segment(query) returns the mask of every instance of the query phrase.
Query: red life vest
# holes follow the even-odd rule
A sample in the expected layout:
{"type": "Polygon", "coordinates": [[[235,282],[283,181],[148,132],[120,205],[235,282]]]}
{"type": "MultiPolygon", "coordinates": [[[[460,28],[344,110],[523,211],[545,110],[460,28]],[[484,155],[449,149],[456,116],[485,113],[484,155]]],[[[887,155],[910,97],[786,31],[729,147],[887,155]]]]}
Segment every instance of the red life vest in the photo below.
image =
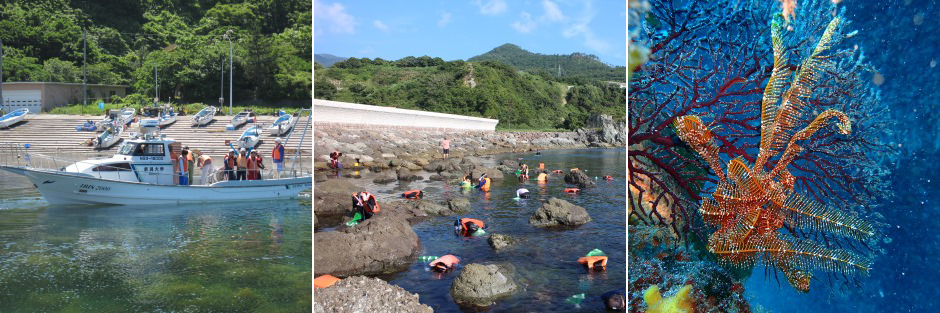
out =
{"type": "Polygon", "coordinates": [[[377,200],[375,200],[375,197],[367,192],[364,191],[354,198],[357,199],[358,205],[363,207],[371,213],[376,213],[380,211],[380,207],[377,200]],[[370,197],[375,204],[375,207],[372,209],[369,208],[368,204],[370,197]]]}
{"type": "Polygon", "coordinates": [[[410,190],[405,192],[401,195],[405,198],[410,199],[419,199],[423,197],[423,192],[419,190],[410,190]]]}

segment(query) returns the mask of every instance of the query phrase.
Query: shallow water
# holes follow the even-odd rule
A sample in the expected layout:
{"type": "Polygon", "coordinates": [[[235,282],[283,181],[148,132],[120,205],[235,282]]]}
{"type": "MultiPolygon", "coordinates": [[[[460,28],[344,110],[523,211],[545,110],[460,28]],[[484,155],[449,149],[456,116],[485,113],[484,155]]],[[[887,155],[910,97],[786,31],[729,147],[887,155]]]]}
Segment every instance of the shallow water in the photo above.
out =
{"type": "Polygon", "coordinates": [[[221,311],[308,312],[311,308],[311,214],[309,201],[288,200],[255,204],[224,204],[141,207],[123,206],[49,206],[24,178],[0,170],[0,311],[95,311],[102,312],[139,311],[221,311]]]}
{"type": "MultiPolygon", "coordinates": [[[[465,194],[455,185],[442,182],[423,181],[382,185],[372,184],[370,175],[351,182],[374,192],[383,201],[394,199],[406,190],[423,189],[427,199],[438,201],[456,197],[469,197],[472,210],[464,216],[434,217],[412,226],[423,244],[420,255],[433,256],[453,254],[461,258],[461,264],[489,262],[508,262],[514,264],[526,282],[525,291],[498,301],[491,307],[479,310],[495,312],[514,311],[541,312],[568,312],[572,311],[603,312],[604,308],[599,296],[606,291],[625,287],[625,166],[626,150],[622,149],[590,149],[543,151],[541,157],[530,153],[500,155],[484,161],[487,166],[493,166],[503,160],[521,158],[535,170],[539,162],[545,162],[546,170],[580,168],[593,177],[613,176],[613,181],[597,180],[598,187],[585,190],[579,195],[567,195],[563,191],[568,185],[564,183],[562,175],[551,175],[548,184],[543,188],[538,186],[533,178],[523,185],[536,197],[517,201],[513,199],[520,184],[510,173],[503,182],[495,182],[488,194],[475,190],[465,194]],[[591,222],[573,229],[543,229],[529,225],[528,219],[540,205],[540,201],[556,197],[584,207],[592,218],[591,222]],[[486,238],[461,238],[454,235],[453,220],[462,217],[482,219],[487,225],[486,232],[510,235],[522,241],[507,250],[496,252],[488,245],[486,238]],[[610,258],[606,272],[589,273],[575,261],[595,248],[603,251],[610,258]],[[577,307],[565,301],[568,297],[585,292],[586,299],[577,307]]],[[[428,271],[425,264],[416,261],[407,271],[382,278],[409,291],[420,295],[420,302],[429,305],[437,312],[454,312],[462,310],[450,297],[449,288],[461,269],[440,276],[428,271]]]]}

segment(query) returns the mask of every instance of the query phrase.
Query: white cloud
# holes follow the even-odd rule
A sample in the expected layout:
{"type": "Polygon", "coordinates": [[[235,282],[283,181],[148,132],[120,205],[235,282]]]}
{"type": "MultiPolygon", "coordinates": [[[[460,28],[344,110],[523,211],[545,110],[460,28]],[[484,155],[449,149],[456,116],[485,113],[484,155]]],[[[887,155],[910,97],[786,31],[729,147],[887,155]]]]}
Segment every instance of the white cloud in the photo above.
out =
{"type": "MultiPolygon", "coordinates": [[[[319,1],[315,0],[314,3],[315,20],[317,20],[321,26],[325,23],[327,28],[334,33],[347,33],[351,34],[355,32],[355,26],[356,22],[354,17],[346,13],[345,8],[342,4],[338,3],[328,4],[324,4],[319,1]]],[[[322,33],[319,28],[314,32],[317,34],[322,33]]]]}
{"type": "Polygon", "coordinates": [[[374,26],[378,29],[384,32],[388,32],[389,31],[389,27],[379,20],[375,20],[373,23],[374,26]]]}
{"type": "Polygon", "coordinates": [[[556,3],[548,0],[544,0],[543,5],[545,13],[541,18],[548,21],[561,21],[565,18],[563,14],[556,3]]]}
{"type": "Polygon", "coordinates": [[[484,4],[483,4],[481,0],[475,0],[474,3],[480,7],[480,13],[487,15],[497,15],[502,13],[507,10],[507,3],[503,0],[491,0],[484,4]]]}
{"type": "Polygon", "coordinates": [[[583,36],[585,46],[597,52],[606,53],[610,50],[610,44],[601,38],[598,38],[593,32],[588,25],[593,20],[594,16],[591,6],[591,1],[586,1],[584,9],[579,17],[572,24],[568,24],[561,34],[566,38],[572,38],[578,36],[583,36]]]}
{"type": "Polygon", "coordinates": [[[527,12],[521,12],[521,20],[514,22],[511,26],[517,31],[524,34],[530,32],[536,28],[537,26],[536,22],[532,20],[531,15],[527,12]]]}
{"type": "Polygon", "coordinates": [[[449,25],[452,15],[448,12],[444,12],[439,20],[438,19],[437,26],[440,28],[444,28],[448,23],[449,25]]]}

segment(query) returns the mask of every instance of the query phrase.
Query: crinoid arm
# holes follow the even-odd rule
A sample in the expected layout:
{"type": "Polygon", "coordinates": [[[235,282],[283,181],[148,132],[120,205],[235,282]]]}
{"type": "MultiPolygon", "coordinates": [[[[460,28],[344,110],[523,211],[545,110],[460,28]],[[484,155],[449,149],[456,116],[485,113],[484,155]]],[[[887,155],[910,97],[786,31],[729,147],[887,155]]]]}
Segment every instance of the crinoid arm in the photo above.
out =
{"type": "Polygon", "coordinates": [[[791,86],[783,95],[783,100],[781,104],[775,111],[772,125],[765,131],[762,118],[761,150],[755,164],[755,171],[763,166],[770,156],[784,147],[790,140],[790,132],[800,121],[800,114],[807,104],[805,99],[809,97],[822,74],[833,67],[833,63],[822,53],[831,48],[833,35],[841,21],[837,16],[830,22],[811,55],[804,60],[797,71],[791,86]]]}
{"type": "Polygon", "coordinates": [[[719,181],[724,181],[725,177],[720,164],[720,160],[718,156],[718,148],[712,140],[712,134],[704,125],[698,116],[691,115],[687,115],[678,118],[672,123],[678,136],[687,143],[702,157],[706,160],[713,171],[719,177],[719,181]]]}
{"type": "Polygon", "coordinates": [[[789,165],[798,153],[803,149],[797,145],[795,141],[807,139],[817,132],[818,130],[826,125],[827,120],[834,117],[840,122],[836,124],[840,133],[846,135],[851,133],[851,121],[845,114],[838,110],[830,109],[818,115],[809,125],[792,136],[783,155],[771,173],[771,177],[775,177],[777,173],[785,168],[789,165]]]}
{"type": "Polygon", "coordinates": [[[781,25],[782,15],[778,13],[774,15],[771,24],[771,39],[773,50],[774,61],[771,75],[765,87],[761,104],[761,138],[758,159],[755,169],[760,168],[773,153],[770,149],[770,144],[773,138],[772,131],[774,127],[774,119],[777,109],[777,103],[780,99],[780,95],[786,83],[786,79],[790,76],[790,71],[787,65],[787,59],[784,53],[783,45],[781,35],[781,25]]]}
{"type": "Polygon", "coordinates": [[[784,213],[786,223],[796,228],[813,232],[833,234],[860,241],[865,241],[876,234],[873,225],[866,220],[852,214],[826,206],[796,193],[792,193],[782,202],[771,201],[768,205],[774,207],[784,213]]]}

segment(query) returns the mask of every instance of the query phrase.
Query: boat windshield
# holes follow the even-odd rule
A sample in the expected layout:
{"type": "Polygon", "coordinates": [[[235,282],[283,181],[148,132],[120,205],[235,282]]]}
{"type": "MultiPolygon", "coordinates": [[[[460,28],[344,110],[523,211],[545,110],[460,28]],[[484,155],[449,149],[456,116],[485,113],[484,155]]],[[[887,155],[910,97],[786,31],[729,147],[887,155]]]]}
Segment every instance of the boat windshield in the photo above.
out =
{"type": "Polygon", "coordinates": [[[125,142],[120,147],[117,153],[117,154],[122,155],[131,155],[134,150],[134,148],[136,145],[135,143],[125,142]]]}

